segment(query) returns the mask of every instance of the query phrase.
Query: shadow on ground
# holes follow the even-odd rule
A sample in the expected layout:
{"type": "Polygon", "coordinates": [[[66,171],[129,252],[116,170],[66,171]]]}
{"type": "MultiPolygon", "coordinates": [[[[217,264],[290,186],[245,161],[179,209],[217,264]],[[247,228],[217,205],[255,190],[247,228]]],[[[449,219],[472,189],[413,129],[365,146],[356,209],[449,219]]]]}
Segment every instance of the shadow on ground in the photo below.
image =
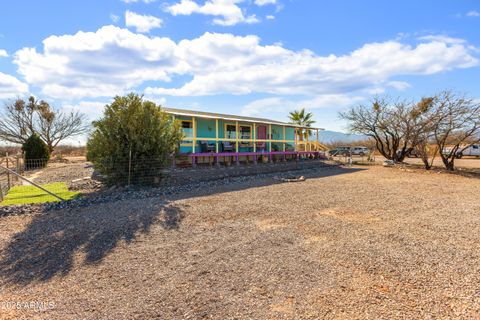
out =
{"type": "MultiPolygon", "coordinates": [[[[115,202],[99,204],[84,208],[57,210],[35,215],[26,229],[14,235],[7,246],[1,251],[0,270],[0,281],[11,284],[26,285],[35,281],[47,281],[57,275],[65,276],[71,271],[76,253],[84,253],[84,264],[97,264],[114,249],[121,240],[130,243],[140,234],[148,233],[152,225],[159,224],[166,230],[175,230],[179,228],[184,216],[184,207],[179,207],[172,201],[186,198],[211,195],[217,193],[228,192],[280,183],[277,179],[270,178],[252,179],[242,182],[231,183],[209,188],[202,187],[192,191],[169,196],[167,200],[160,199],[150,206],[138,206],[140,200],[132,201],[122,201],[121,207],[115,202]]],[[[312,171],[291,173],[305,175],[306,179],[320,178],[356,172],[367,169],[335,167],[312,171]]]]}
{"type": "Polygon", "coordinates": [[[75,253],[84,253],[84,264],[97,264],[118,245],[119,241],[130,243],[141,233],[148,233],[153,224],[158,224],[167,230],[173,230],[178,229],[183,217],[183,209],[168,202],[154,205],[150,207],[139,207],[127,202],[120,210],[116,210],[112,204],[103,204],[104,210],[95,210],[91,208],[77,209],[65,211],[61,210],[52,211],[44,214],[35,215],[25,230],[14,235],[10,242],[2,253],[3,258],[0,262],[1,277],[6,283],[25,285],[34,281],[46,281],[56,275],[66,275],[72,269],[75,253]]]}

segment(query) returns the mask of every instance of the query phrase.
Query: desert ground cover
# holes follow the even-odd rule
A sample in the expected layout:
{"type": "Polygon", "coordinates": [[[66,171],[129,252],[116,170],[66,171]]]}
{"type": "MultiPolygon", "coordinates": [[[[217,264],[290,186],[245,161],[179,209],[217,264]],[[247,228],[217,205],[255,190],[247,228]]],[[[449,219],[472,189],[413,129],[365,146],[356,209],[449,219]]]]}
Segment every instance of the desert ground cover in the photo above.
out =
{"type": "Polygon", "coordinates": [[[87,207],[36,214],[0,218],[0,301],[44,302],[45,309],[2,306],[0,318],[60,319],[283,319],[474,318],[480,318],[480,179],[449,174],[373,166],[346,167],[339,167],[307,173],[305,182],[284,183],[268,178],[242,182],[163,197],[105,203],[87,207]]]}

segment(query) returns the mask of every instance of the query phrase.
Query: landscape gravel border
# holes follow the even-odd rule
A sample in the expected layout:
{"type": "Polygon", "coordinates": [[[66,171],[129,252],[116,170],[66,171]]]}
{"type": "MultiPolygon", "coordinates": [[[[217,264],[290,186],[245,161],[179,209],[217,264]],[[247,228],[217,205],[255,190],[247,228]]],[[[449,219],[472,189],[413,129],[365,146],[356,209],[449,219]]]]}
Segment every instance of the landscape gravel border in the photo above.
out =
{"type": "Polygon", "coordinates": [[[339,163],[323,163],[324,165],[313,168],[253,175],[232,177],[203,182],[198,182],[179,186],[163,187],[138,187],[134,186],[124,187],[115,187],[90,193],[78,198],[65,201],[40,204],[17,205],[0,207],[0,217],[15,215],[34,214],[39,214],[54,210],[79,208],[91,206],[97,204],[132,199],[140,199],[177,194],[208,188],[212,188],[224,185],[270,179],[275,183],[284,183],[293,176],[307,176],[312,174],[321,170],[327,170],[341,166],[343,165],[339,163]]]}

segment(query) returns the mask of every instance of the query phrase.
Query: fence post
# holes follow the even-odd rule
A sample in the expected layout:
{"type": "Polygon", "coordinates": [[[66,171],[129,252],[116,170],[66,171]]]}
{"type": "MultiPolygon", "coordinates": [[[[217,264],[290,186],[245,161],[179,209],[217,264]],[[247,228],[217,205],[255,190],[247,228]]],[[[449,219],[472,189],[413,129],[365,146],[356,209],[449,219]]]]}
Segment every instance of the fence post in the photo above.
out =
{"type": "Polygon", "coordinates": [[[130,185],[131,181],[131,163],[132,153],[130,148],[129,153],[129,157],[128,172],[128,185],[130,185]]]}
{"type": "Polygon", "coordinates": [[[0,181],[0,202],[3,202],[4,198],[3,193],[3,189],[0,181]]]}
{"type": "MultiPolygon", "coordinates": [[[[10,174],[7,170],[7,185],[8,191],[11,187],[11,183],[10,174]]],[[[8,151],[6,154],[6,167],[9,168],[9,164],[8,151]]]]}
{"type": "MultiPolygon", "coordinates": [[[[20,160],[18,156],[16,158],[16,172],[20,174],[20,160]]],[[[16,175],[16,180],[18,183],[19,179],[16,175]]]]}

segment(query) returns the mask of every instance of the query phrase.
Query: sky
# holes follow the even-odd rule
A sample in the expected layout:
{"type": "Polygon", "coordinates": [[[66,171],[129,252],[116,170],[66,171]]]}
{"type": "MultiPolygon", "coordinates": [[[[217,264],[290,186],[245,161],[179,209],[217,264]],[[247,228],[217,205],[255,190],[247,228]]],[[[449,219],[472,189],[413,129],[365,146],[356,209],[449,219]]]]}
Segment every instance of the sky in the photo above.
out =
{"type": "Polygon", "coordinates": [[[114,96],[134,92],[167,107],[253,116],[288,121],[288,111],[304,107],[315,115],[316,126],[335,131],[345,131],[347,125],[339,119],[338,112],[353,105],[367,103],[376,95],[415,99],[433,94],[444,89],[453,89],[476,99],[480,98],[480,2],[476,0],[362,0],[166,0],[16,0],[0,2],[0,103],[7,103],[18,97],[35,96],[58,108],[83,111],[91,121],[101,116],[104,105],[110,103],[114,96]]]}

